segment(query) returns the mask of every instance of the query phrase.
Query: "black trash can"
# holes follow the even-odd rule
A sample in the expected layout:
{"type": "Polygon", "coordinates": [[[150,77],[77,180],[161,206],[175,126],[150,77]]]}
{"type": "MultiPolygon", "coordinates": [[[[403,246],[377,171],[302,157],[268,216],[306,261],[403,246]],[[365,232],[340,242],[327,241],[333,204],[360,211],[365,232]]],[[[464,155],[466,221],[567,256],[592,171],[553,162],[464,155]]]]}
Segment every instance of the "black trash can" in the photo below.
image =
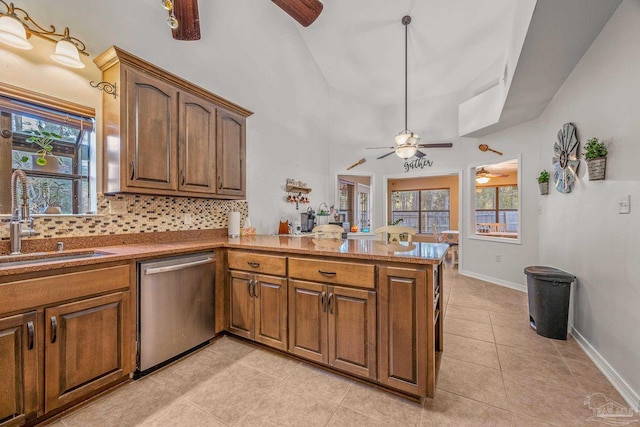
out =
{"type": "Polygon", "coordinates": [[[567,334],[568,313],[571,284],[576,278],[571,274],[555,268],[543,266],[531,266],[524,269],[527,279],[530,322],[531,327],[541,336],[556,339],[566,340],[567,334]]]}

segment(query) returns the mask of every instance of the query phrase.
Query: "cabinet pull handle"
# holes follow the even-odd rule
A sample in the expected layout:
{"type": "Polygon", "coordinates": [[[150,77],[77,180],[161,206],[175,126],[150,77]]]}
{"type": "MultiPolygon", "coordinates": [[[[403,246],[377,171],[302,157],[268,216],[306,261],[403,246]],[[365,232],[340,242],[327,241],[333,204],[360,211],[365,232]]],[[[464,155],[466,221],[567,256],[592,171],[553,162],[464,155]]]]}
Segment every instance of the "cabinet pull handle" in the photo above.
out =
{"type": "Polygon", "coordinates": [[[131,161],[130,164],[131,175],[130,178],[132,180],[134,179],[135,171],[135,165],[133,161],[131,161]]]}
{"type": "Polygon", "coordinates": [[[51,343],[55,343],[57,338],[57,321],[56,316],[52,316],[51,318],[52,334],[51,339],[51,343]]]}
{"type": "Polygon", "coordinates": [[[252,280],[250,279],[247,284],[247,289],[249,297],[253,297],[252,292],[252,280]]]}
{"type": "Polygon", "coordinates": [[[260,263],[256,262],[247,262],[248,265],[253,268],[258,268],[260,265],[260,263]]]}
{"type": "Polygon", "coordinates": [[[221,176],[218,176],[218,181],[219,183],[218,188],[221,189],[222,189],[223,185],[222,178],[221,176]]]}
{"type": "Polygon", "coordinates": [[[324,290],[321,294],[321,303],[322,311],[325,312],[326,312],[325,299],[325,294],[324,290]]]}
{"type": "Polygon", "coordinates": [[[183,169],[181,172],[181,185],[184,186],[185,184],[186,177],[185,172],[183,169]]]}
{"type": "Polygon", "coordinates": [[[332,302],[333,304],[333,293],[330,293],[328,299],[328,303],[329,313],[332,314],[334,313],[334,308],[332,302]]]}
{"type": "Polygon", "coordinates": [[[335,272],[330,272],[319,270],[318,271],[321,275],[330,276],[336,276],[337,273],[335,272]]]}
{"type": "Polygon", "coordinates": [[[27,322],[28,336],[28,350],[32,350],[34,347],[34,325],[32,321],[27,322]]]}
{"type": "Polygon", "coordinates": [[[254,279],[253,282],[253,294],[254,298],[255,298],[259,297],[257,295],[257,280],[254,279]]]}

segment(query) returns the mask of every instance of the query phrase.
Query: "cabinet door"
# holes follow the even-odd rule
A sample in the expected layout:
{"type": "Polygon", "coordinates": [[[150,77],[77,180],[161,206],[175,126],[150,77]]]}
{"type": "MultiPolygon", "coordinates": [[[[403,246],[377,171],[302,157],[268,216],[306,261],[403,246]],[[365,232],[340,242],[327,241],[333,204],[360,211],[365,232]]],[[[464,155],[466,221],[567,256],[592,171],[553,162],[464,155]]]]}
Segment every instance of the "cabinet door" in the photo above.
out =
{"type": "Polygon", "coordinates": [[[317,362],[328,363],[328,317],[326,313],[327,301],[327,291],[326,286],[318,283],[293,280],[289,280],[289,351],[294,354],[317,362]]]}
{"type": "Polygon", "coordinates": [[[255,306],[255,340],[261,343],[283,350],[287,351],[287,280],[284,278],[261,275],[255,275],[256,280],[254,300],[255,306]]]}
{"type": "Polygon", "coordinates": [[[376,295],[374,291],[369,291],[335,286],[337,287],[329,287],[328,308],[329,318],[329,364],[334,367],[357,375],[374,379],[376,378],[376,295]]]}
{"type": "Polygon", "coordinates": [[[218,176],[217,193],[221,195],[244,197],[245,191],[245,119],[240,116],[224,110],[220,109],[217,116],[217,172],[218,176]]]}
{"type": "Polygon", "coordinates": [[[38,404],[37,399],[37,383],[38,373],[36,329],[36,312],[29,313],[0,319],[0,426],[4,427],[21,425],[36,416],[38,404]]]}
{"type": "Polygon", "coordinates": [[[199,193],[216,194],[216,110],[214,105],[209,102],[188,93],[180,92],[180,131],[179,154],[180,160],[179,183],[179,190],[199,193]]]}
{"type": "Polygon", "coordinates": [[[379,381],[391,387],[416,395],[424,396],[426,391],[427,369],[427,316],[426,273],[422,270],[407,269],[386,267],[380,267],[378,285],[380,330],[379,343],[379,381]]]}
{"type": "Polygon", "coordinates": [[[231,271],[229,275],[230,283],[230,290],[229,294],[230,300],[230,320],[229,331],[239,336],[251,339],[254,339],[254,301],[252,297],[252,284],[253,276],[249,273],[235,271],[231,271]]]}
{"type": "Polygon", "coordinates": [[[49,411],[77,399],[127,375],[132,371],[130,354],[131,344],[128,340],[130,323],[129,307],[130,292],[121,292],[93,298],[45,309],[45,411],[49,411]]]}
{"type": "Polygon", "coordinates": [[[177,156],[178,120],[178,97],[177,90],[172,86],[159,80],[131,70],[126,70],[127,86],[126,116],[127,136],[127,147],[126,164],[122,166],[122,173],[126,175],[125,183],[128,187],[169,190],[177,190],[177,156]]]}

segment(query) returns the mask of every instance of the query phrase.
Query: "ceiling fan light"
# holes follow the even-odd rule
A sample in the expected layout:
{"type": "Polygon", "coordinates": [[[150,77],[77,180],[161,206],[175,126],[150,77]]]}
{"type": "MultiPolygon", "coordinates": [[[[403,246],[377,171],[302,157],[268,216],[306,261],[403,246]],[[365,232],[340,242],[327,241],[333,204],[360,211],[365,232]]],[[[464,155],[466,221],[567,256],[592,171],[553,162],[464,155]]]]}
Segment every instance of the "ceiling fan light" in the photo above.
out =
{"type": "Polygon", "coordinates": [[[407,140],[407,144],[413,145],[417,145],[420,139],[420,137],[416,134],[412,132],[410,132],[410,134],[407,140]]]}
{"type": "Polygon", "coordinates": [[[408,130],[404,130],[396,135],[394,138],[396,145],[405,145],[409,139],[411,134],[408,130]]]}
{"type": "Polygon", "coordinates": [[[73,68],[85,68],[85,65],[80,61],[79,54],[78,50],[74,44],[67,40],[64,39],[57,42],[56,46],[55,53],[50,56],[52,60],[60,64],[73,68]]]}
{"type": "Polygon", "coordinates": [[[476,179],[476,182],[479,184],[485,184],[489,182],[490,178],[485,176],[481,177],[477,177],[476,179]]]}
{"type": "Polygon", "coordinates": [[[401,158],[405,159],[405,160],[415,155],[417,151],[417,147],[413,145],[405,145],[407,146],[400,147],[395,150],[396,154],[401,158]]]}
{"type": "Polygon", "coordinates": [[[0,16],[0,42],[16,48],[26,50],[33,49],[33,47],[27,39],[26,30],[22,23],[14,16],[9,15],[0,16]]]}

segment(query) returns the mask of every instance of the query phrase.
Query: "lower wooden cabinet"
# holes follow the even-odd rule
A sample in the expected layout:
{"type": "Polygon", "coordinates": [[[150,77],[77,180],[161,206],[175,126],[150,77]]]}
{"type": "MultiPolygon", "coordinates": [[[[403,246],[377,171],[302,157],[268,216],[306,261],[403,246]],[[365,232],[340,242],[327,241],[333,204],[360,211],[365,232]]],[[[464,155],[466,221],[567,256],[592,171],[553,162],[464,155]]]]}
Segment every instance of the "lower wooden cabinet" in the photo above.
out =
{"type": "Polygon", "coordinates": [[[37,313],[33,311],[24,314],[0,318],[0,426],[4,427],[21,425],[37,416],[38,406],[37,392],[38,386],[38,354],[36,334],[37,320],[37,313]]]}
{"type": "Polygon", "coordinates": [[[376,361],[376,292],[372,291],[297,280],[289,280],[289,352],[316,362],[323,363],[352,374],[372,379],[377,378],[376,361]]]}
{"type": "Polygon", "coordinates": [[[428,321],[427,314],[428,310],[426,274],[425,270],[386,267],[380,267],[378,279],[379,311],[380,318],[379,353],[380,365],[379,382],[393,388],[420,396],[426,396],[427,386],[428,321]]]}
{"type": "Polygon", "coordinates": [[[229,331],[237,335],[283,350],[287,349],[287,278],[231,270],[229,274],[230,280],[230,314],[229,331]]]}
{"type": "Polygon", "coordinates": [[[45,309],[45,411],[50,411],[100,388],[122,377],[131,371],[129,352],[131,348],[127,332],[131,319],[129,311],[130,291],[82,300],[45,309]]]}

